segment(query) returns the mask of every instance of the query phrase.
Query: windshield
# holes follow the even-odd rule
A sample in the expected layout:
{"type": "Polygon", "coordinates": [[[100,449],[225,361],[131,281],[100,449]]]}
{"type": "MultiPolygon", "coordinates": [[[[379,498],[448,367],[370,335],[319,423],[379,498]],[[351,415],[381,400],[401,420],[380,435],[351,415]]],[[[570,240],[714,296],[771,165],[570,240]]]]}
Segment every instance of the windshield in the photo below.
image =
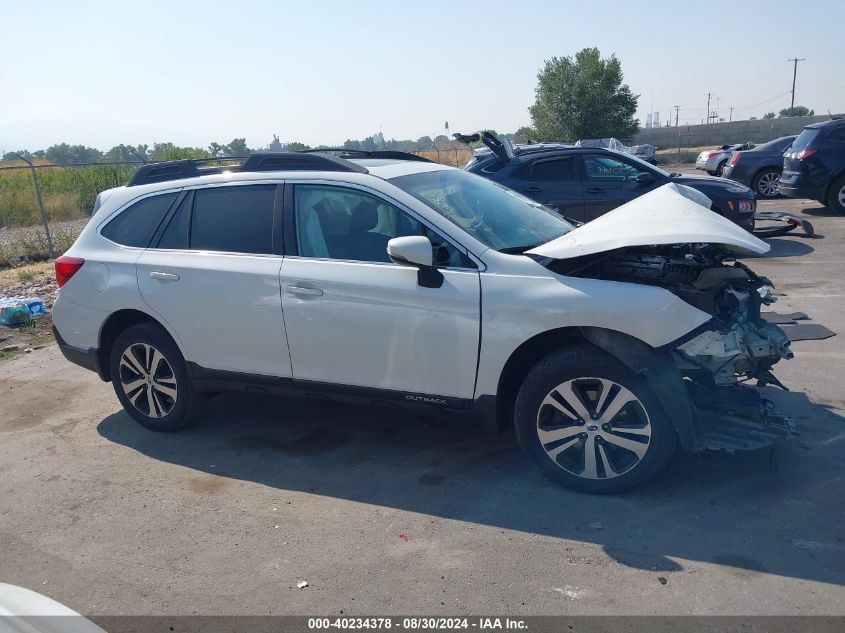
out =
{"type": "Polygon", "coordinates": [[[776,139],[761,145],[755,147],[750,151],[776,151],[785,150],[796,137],[781,137],[783,138],[776,139]]]}
{"type": "Polygon", "coordinates": [[[633,160],[641,171],[648,173],[656,172],[665,178],[669,178],[670,174],[658,167],[641,159],[636,155],[623,152],[619,152],[615,150],[609,150],[633,160]]]}
{"type": "Polygon", "coordinates": [[[820,132],[818,128],[805,128],[792,144],[791,149],[796,151],[806,148],[818,136],[820,132]]]}
{"type": "Polygon", "coordinates": [[[450,169],[439,171],[430,171],[393,178],[390,182],[429,206],[482,243],[495,250],[514,252],[520,252],[554,239],[572,230],[573,226],[549,209],[513,191],[484,178],[464,171],[450,169]]]}

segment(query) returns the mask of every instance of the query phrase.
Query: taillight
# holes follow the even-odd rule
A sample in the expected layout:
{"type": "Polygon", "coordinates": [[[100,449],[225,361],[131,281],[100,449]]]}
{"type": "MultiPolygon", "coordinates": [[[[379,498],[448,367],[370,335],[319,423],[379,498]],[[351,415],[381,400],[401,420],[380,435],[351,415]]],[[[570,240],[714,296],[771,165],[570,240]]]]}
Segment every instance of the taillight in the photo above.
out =
{"type": "Polygon", "coordinates": [[[734,153],[731,157],[729,164],[731,166],[735,165],[739,160],[740,158],[740,154],[738,153],[734,153]]]}
{"type": "Polygon", "coordinates": [[[74,274],[83,266],[85,259],[63,255],[55,260],[55,267],[56,281],[59,288],[69,281],[74,274]]]}
{"type": "Polygon", "coordinates": [[[722,153],[723,152],[715,151],[717,152],[712,152],[708,153],[707,157],[708,159],[711,158],[715,157],[722,153]]]}
{"type": "Polygon", "coordinates": [[[793,159],[794,158],[798,160],[802,160],[811,156],[817,152],[817,149],[813,148],[814,149],[803,149],[793,155],[793,159]]]}

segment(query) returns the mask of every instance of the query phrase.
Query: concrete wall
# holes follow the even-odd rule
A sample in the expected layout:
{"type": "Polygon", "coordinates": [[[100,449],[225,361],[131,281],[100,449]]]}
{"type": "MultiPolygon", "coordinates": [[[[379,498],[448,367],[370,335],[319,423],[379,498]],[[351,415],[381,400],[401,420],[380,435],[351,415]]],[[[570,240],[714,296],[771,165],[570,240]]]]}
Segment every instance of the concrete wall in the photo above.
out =
{"type": "Polygon", "coordinates": [[[783,136],[799,134],[804,126],[810,123],[827,120],[829,115],[817,116],[794,117],[713,123],[708,125],[699,125],[643,129],[630,140],[630,144],[652,144],[661,149],[684,147],[693,147],[751,142],[759,144],[783,136]]]}

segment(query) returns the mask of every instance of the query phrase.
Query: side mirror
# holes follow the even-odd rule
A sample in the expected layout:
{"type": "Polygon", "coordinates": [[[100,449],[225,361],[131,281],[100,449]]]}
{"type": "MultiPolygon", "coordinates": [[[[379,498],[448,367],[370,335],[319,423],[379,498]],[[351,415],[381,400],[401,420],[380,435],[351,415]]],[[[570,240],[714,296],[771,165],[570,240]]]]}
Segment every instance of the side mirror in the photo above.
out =
{"type": "Polygon", "coordinates": [[[646,172],[639,172],[635,178],[635,182],[639,184],[647,184],[651,183],[655,181],[655,177],[653,174],[646,172]]]}
{"type": "Polygon", "coordinates": [[[418,284],[423,287],[438,288],[442,286],[444,278],[441,272],[433,266],[433,245],[427,236],[404,236],[391,239],[387,245],[387,254],[394,263],[401,265],[418,267],[418,284]]]}

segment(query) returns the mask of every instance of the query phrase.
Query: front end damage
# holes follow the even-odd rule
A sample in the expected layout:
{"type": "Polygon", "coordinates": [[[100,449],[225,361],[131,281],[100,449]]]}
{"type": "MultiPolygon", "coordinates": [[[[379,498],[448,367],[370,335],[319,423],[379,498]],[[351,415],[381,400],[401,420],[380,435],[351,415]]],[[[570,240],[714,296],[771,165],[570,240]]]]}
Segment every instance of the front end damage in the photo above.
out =
{"type": "MultiPolygon", "coordinates": [[[[711,316],[710,320],[678,340],[657,351],[665,365],[671,363],[681,379],[675,387],[686,391],[693,428],[684,446],[690,450],[717,449],[732,451],[761,448],[772,444],[776,439],[791,437],[797,432],[794,422],[777,412],[772,401],[765,397],[760,387],[771,385],[786,389],[772,373],[773,366],[782,359],[793,358],[789,339],[782,329],[761,319],[761,306],[774,302],[769,279],[757,275],[742,263],[734,261],[731,253],[715,245],[687,244],[628,248],[571,259],[546,262],[550,269],[564,275],[660,286],[711,316]]],[[[666,402],[672,395],[657,395],[666,402]]]]}

